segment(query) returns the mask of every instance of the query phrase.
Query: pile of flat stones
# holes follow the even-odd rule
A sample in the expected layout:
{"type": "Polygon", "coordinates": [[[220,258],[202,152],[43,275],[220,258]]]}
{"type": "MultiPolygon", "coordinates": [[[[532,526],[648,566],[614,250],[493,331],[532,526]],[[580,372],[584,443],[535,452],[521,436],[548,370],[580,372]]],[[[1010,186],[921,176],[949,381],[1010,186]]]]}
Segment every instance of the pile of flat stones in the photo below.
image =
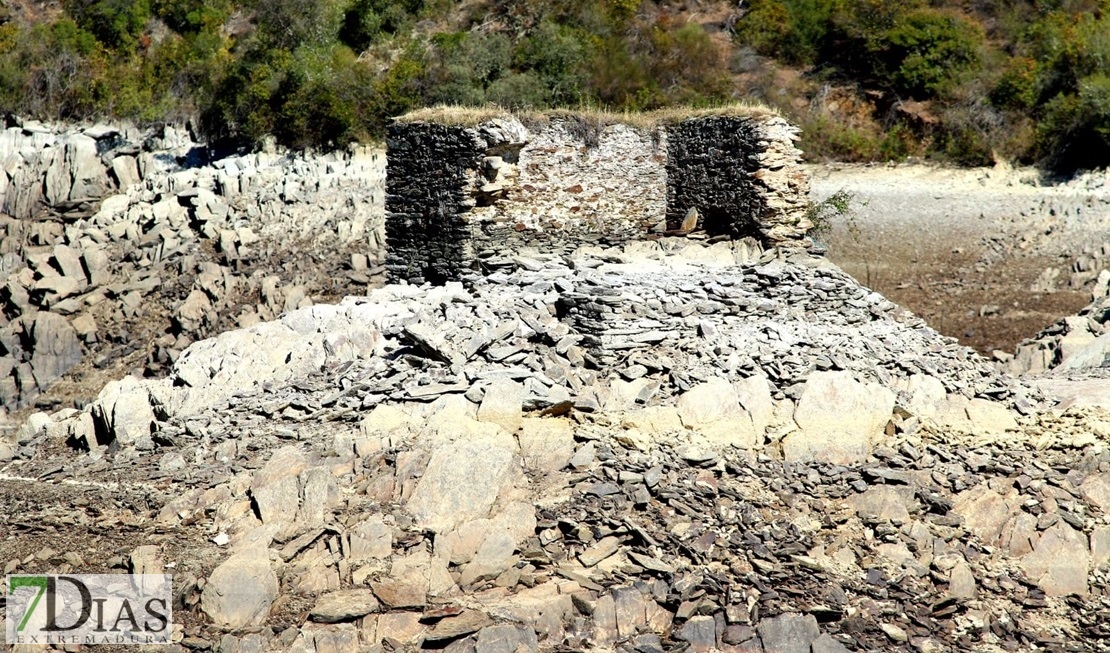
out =
{"type": "Polygon", "coordinates": [[[733,380],[759,375],[770,380],[775,398],[790,396],[814,371],[849,371],[860,381],[873,381],[896,390],[898,381],[918,373],[939,379],[948,393],[1007,401],[1028,410],[1031,391],[876,293],[867,290],[825,260],[783,249],[756,255],[727,243],[708,245],[678,238],[611,248],[584,248],[569,257],[516,256],[514,269],[471,279],[450,301],[429,307],[412,298],[407,310],[382,323],[383,333],[397,349],[378,379],[362,391],[363,408],[383,400],[430,400],[444,393],[467,392],[478,402],[484,381],[505,377],[524,384],[526,406],[543,409],[569,401],[579,410],[616,409],[665,401],[718,375],[733,380]],[[691,265],[667,263],[678,256],[691,265]]]}

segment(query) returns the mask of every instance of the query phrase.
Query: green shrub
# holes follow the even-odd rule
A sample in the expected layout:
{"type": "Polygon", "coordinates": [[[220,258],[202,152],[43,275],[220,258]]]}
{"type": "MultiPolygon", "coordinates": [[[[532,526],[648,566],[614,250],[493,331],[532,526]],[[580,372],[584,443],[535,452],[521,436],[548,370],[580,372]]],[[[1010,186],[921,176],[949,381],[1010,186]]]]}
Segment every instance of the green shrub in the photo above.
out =
{"type": "Polygon", "coordinates": [[[800,121],[802,132],[799,147],[810,161],[832,160],[851,162],[861,162],[877,160],[882,142],[882,134],[873,131],[843,123],[823,114],[809,115],[800,121]]]}
{"type": "Polygon", "coordinates": [[[132,51],[138,43],[139,37],[151,15],[149,0],[65,0],[64,7],[80,28],[92,34],[106,47],[132,51]]]}
{"type": "Polygon", "coordinates": [[[405,47],[401,56],[384,73],[373,80],[370,98],[371,104],[365,117],[371,134],[380,137],[383,133],[387,119],[406,113],[418,105],[421,100],[421,83],[426,73],[426,66],[421,49],[416,44],[410,43],[405,47]]]}
{"type": "Polygon", "coordinates": [[[438,103],[468,105],[481,105],[488,101],[486,89],[489,85],[510,72],[512,59],[512,45],[507,36],[499,33],[464,33],[437,35],[434,42],[438,47],[434,49],[426,74],[424,98],[430,104],[438,103]]]}
{"type": "Polygon", "coordinates": [[[784,4],[778,0],[753,0],[750,8],[738,23],[736,29],[736,36],[739,41],[750,46],[764,56],[790,57],[791,49],[789,45],[792,32],[792,26],[790,13],[784,4]]]}
{"type": "Polygon", "coordinates": [[[265,46],[280,50],[292,51],[306,45],[332,42],[336,39],[344,17],[344,7],[339,0],[248,0],[248,6],[254,10],[254,18],[265,46]]]}
{"type": "Polygon", "coordinates": [[[355,0],[345,11],[339,33],[340,40],[356,51],[362,51],[375,42],[385,37],[394,35],[410,27],[416,15],[423,9],[423,0],[405,0],[401,2],[390,2],[386,0],[355,0]]]}
{"type": "Polygon", "coordinates": [[[1028,57],[1016,56],[1010,58],[996,84],[990,93],[990,100],[996,107],[1023,110],[1034,107],[1038,98],[1038,66],[1036,61],[1028,57]]]}
{"type": "Polygon", "coordinates": [[[181,34],[196,34],[203,31],[216,32],[231,14],[231,3],[227,0],[153,0],[152,11],[172,29],[181,34]]]}
{"type": "Polygon", "coordinates": [[[724,100],[729,90],[729,82],[723,72],[725,68],[724,55],[701,26],[695,23],[686,23],[676,27],[671,21],[659,20],[651,31],[651,50],[647,57],[652,81],[662,104],[678,104],[699,105],[724,100]]]}
{"type": "Polygon", "coordinates": [[[552,95],[550,89],[536,73],[530,72],[518,73],[514,72],[495,80],[486,90],[485,96],[487,101],[496,105],[512,109],[541,108],[551,106],[552,95]]]}
{"type": "Polygon", "coordinates": [[[811,65],[817,63],[826,42],[830,28],[830,22],[838,5],[837,0],[754,0],[750,8],[737,25],[737,37],[740,42],[750,45],[762,54],[775,57],[795,65],[811,65]]]}
{"type": "Polygon", "coordinates": [[[10,23],[5,26],[4,48],[0,53],[0,100],[3,110],[49,119],[79,119],[97,113],[98,97],[108,90],[97,86],[111,76],[105,72],[109,62],[102,47],[94,36],[69,19],[61,19],[53,23],[40,23],[26,29],[10,23]]]}
{"type": "Polygon", "coordinates": [[[895,89],[917,98],[928,98],[940,96],[956,75],[977,65],[985,37],[976,26],[957,16],[933,10],[918,10],[903,17],[885,34],[882,57],[891,72],[895,89]]]}
{"type": "Polygon", "coordinates": [[[590,54],[589,36],[567,26],[544,20],[516,46],[513,58],[513,66],[536,75],[547,90],[548,101],[555,105],[571,106],[579,104],[585,92],[584,70],[590,54]]]}
{"type": "Polygon", "coordinates": [[[603,38],[597,38],[591,50],[593,56],[588,64],[590,93],[601,105],[637,110],[657,107],[659,100],[656,88],[652,82],[651,73],[645,61],[633,54],[624,39],[614,36],[603,38]]]}

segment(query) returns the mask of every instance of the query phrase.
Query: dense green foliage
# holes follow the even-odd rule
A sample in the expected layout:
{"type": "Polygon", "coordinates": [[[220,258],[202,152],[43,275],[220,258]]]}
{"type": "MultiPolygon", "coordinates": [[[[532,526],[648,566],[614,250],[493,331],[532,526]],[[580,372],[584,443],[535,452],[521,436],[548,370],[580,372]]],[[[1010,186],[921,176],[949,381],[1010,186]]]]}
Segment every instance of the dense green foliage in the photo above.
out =
{"type": "Polygon", "coordinates": [[[722,22],[698,22],[688,7],[659,0],[488,0],[484,3],[416,0],[63,0],[63,15],[34,21],[7,9],[0,11],[0,109],[43,118],[77,119],[110,116],[146,121],[192,118],[211,139],[248,144],[268,134],[291,146],[333,146],[380,135],[388,118],[418,106],[436,103],[497,104],[509,107],[588,106],[642,110],[678,104],[699,106],[752,97],[778,106],[806,128],[804,147],[814,155],[853,160],[893,159],[924,154],[964,164],[986,164],[1000,157],[1069,169],[1110,164],[1110,0],[1003,0],[968,4],[945,0],[763,0],[713,5],[730,16],[722,22]],[[822,98],[830,87],[854,93],[855,114],[826,110],[822,98]],[[784,82],[774,65],[801,68],[803,77],[784,82]]]}
{"type": "Polygon", "coordinates": [[[977,14],[962,14],[954,2],[864,0],[753,0],[752,9],[737,31],[737,39],[766,55],[809,67],[824,79],[857,84],[878,94],[877,110],[888,109],[881,139],[846,126],[829,125],[824,117],[813,122],[822,147],[837,155],[883,156],[882,149],[899,130],[916,129],[932,154],[957,163],[984,164],[999,156],[1025,162],[1038,162],[1062,169],[1110,165],[1110,3],[1105,0],[1008,0],[976,4],[977,14]],[[937,121],[922,129],[889,110],[908,100],[927,101],[937,121]]]}

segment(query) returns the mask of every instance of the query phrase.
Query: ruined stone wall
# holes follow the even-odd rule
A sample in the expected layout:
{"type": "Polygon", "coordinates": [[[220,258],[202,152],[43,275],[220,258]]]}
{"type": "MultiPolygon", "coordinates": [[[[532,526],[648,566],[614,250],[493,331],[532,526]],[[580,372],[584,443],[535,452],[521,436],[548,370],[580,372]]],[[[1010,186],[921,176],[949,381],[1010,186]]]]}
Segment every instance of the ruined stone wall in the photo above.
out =
{"type": "Polygon", "coordinates": [[[386,228],[388,246],[387,269],[391,278],[439,283],[457,276],[461,267],[470,257],[465,214],[472,204],[468,179],[481,157],[478,145],[466,129],[426,123],[391,125],[387,138],[386,200],[389,213],[386,228]]]}
{"type": "Polygon", "coordinates": [[[572,116],[557,116],[529,129],[528,140],[514,161],[484,159],[485,167],[479,171],[475,189],[479,204],[469,213],[470,235],[480,259],[491,264],[507,252],[522,246],[536,246],[547,252],[586,242],[617,242],[640,238],[660,222],[666,205],[666,152],[663,132],[624,125],[591,126],[572,116]]]}
{"type": "Polygon", "coordinates": [[[458,278],[468,269],[492,269],[508,263],[513,253],[527,246],[548,252],[563,252],[588,243],[612,244],[680,231],[692,208],[697,210],[696,230],[737,239],[753,237],[766,245],[806,246],[808,179],[799,164],[801,153],[792,145],[798,131],[783,119],[768,113],[695,116],[680,120],[647,118],[625,123],[565,112],[519,119],[507,116],[491,117],[473,127],[438,124],[433,116],[399,120],[389,129],[386,203],[389,276],[394,280],[437,283],[458,278]]]}

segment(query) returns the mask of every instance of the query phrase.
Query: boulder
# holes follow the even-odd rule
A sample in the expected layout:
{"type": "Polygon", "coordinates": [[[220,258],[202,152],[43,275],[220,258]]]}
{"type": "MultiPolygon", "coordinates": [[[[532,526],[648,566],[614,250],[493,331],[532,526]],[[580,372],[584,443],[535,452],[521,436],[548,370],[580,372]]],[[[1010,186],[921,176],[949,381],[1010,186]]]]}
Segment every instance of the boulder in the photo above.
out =
{"type": "Polygon", "coordinates": [[[1060,521],[1043,533],[1035,545],[1032,553],[1026,555],[1020,560],[1020,564],[1027,577],[1036,582],[1047,596],[1058,596],[1075,595],[1086,597],[1088,593],[1088,576],[1091,560],[1087,538],[1083,533],[1076,531],[1064,521],[1060,521]]]}
{"type": "Polygon", "coordinates": [[[136,159],[131,156],[117,156],[112,160],[111,169],[113,175],[120,190],[124,191],[131,186],[138,184],[141,180],[136,159]]]}
{"type": "Polygon", "coordinates": [[[151,395],[146,384],[132,376],[127,376],[120,380],[109,383],[100,393],[92,408],[92,414],[100,433],[109,434],[109,442],[115,440],[121,445],[129,445],[141,448],[149,448],[153,446],[151,435],[157,420],[152,406],[151,395]]]}
{"type": "Polygon", "coordinates": [[[522,422],[522,408],[524,397],[524,389],[522,385],[507,379],[497,379],[487,387],[476,416],[479,421],[492,422],[500,425],[509,433],[516,433],[522,422]]]}
{"type": "Polygon", "coordinates": [[[993,546],[998,542],[1004,526],[1018,508],[1016,501],[1011,501],[983,484],[957,494],[953,502],[953,512],[962,518],[964,528],[978,537],[986,545],[993,546]]]}
{"type": "Polygon", "coordinates": [[[518,437],[522,454],[526,465],[531,468],[547,472],[559,471],[567,465],[575,450],[575,444],[572,425],[566,419],[543,418],[524,418],[521,423],[522,427],[518,437]]]}
{"type": "Polygon", "coordinates": [[[872,383],[859,383],[848,371],[816,372],[810,375],[794,413],[794,418],[800,430],[783,439],[783,452],[786,460],[793,462],[814,461],[848,464],[863,460],[883,436],[895,404],[894,394],[885,387],[872,383]]]}
{"type": "Polygon", "coordinates": [[[29,323],[24,322],[28,339],[32,344],[30,362],[36,385],[41,390],[47,389],[67,371],[80,362],[82,355],[80,343],[76,332],[65,318],[57,314],[39,311],[29,323]]]}
{"type": "Polygon", "coordinates": [[[353,562],[357,562],[388,557],[392,551],[393,537],[392,529],[382,521],[381,516],[372,516],[361,522],[351,529],[350,536],[350,550],[349,559],[353,562]]]}
{"type": "Polygon", "coordinates": [[[372,590],[365,588],[329,592],[318,597],[315,605],[309,613],[309,618],[313,621],[321,623],[333,623],[349,621],[377,611],[379,604],[372,590]]]}
{"type": "Polygon", "coordinates": [[[242,628],[261,625],[267,619],[271,607],[278,595],[278,580],[267,557],[253,552],[245,552],[234,555],[217,567],[208,579],[201,596],[201,610],[217,625],[232,628],[242,628]]]}
{"type": "Polygon", "coordinates": [[[812,615],[788,613],[771,618],[761,620],[757,628],[765,653],[809,653],[811,645],[821,634],[816,618],[812,615]]]}
{"type": "Polygon", "coordinates": [[[971,433],[978,435],[998,435],[1010,430],[1018,429],[1018,424],[1013,414],[1003,404],[980,398],[975,398],[970,401],[966,408],[968,419],[971,425],[971,433]]]}
{"type": "Polygon", "coordinates": [[[688,429],[695,430],[714,442],[722,444],[731,444],[737,447],[750,449],[761,443],[762,433],[757,433],[751,417],[746,411],[741,408],[737,394],[731,383],[721,377],[715,377],[698,385],[679,396],[676,406],[683,425],[688,429]]]}
{"type": "Polygon", "coordinates": [[[490,626],[480,630],[475,647],[475,653],[533,653],[539,649],[536,634],[531,628],[508,624],[503,625],[490,626]]]}
{"type": "Polygon", "coordinates": [[[417,485],[407,505],[419,526],[439,533],[448,531],[467,521],[487,517],[503,486],[509,482],[514,458],[514,453],[490,438],[457,442],[440,447],[433,452],[424,475],[417,485]]]}

